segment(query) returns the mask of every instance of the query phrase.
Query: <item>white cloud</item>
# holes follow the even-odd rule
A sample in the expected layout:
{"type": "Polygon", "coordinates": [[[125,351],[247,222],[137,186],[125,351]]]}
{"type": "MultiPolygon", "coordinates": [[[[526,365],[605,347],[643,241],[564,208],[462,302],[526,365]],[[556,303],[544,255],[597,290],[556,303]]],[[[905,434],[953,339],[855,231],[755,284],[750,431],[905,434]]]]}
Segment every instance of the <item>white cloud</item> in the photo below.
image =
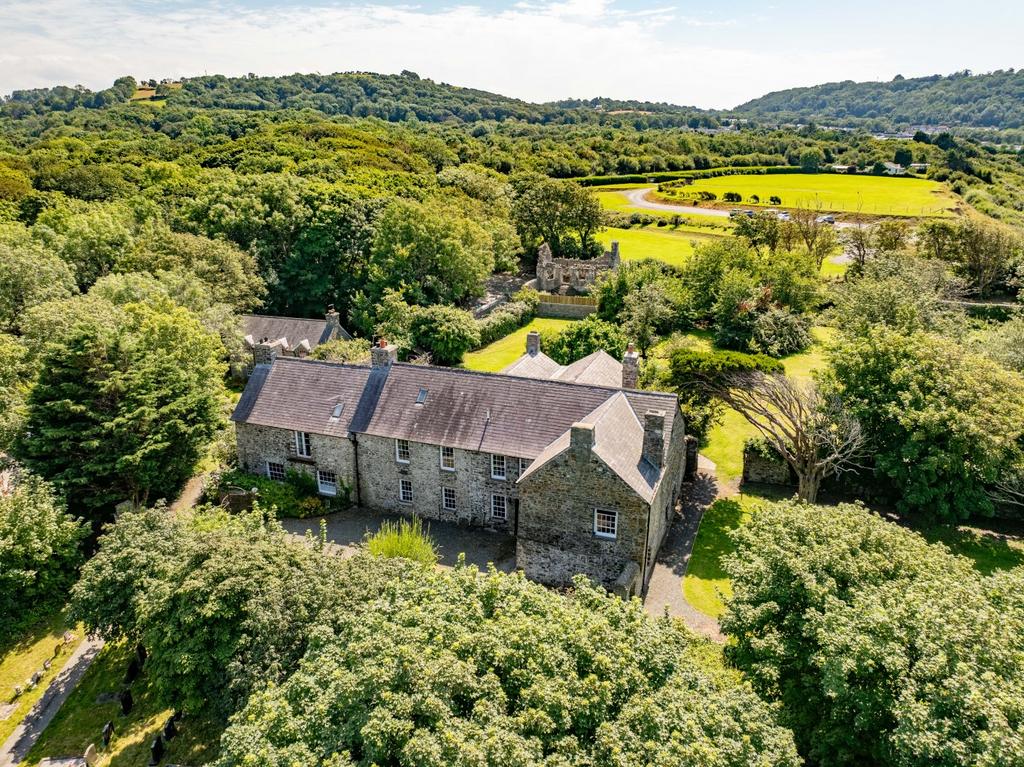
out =
{"type": "Polygon", "coordinates": [[[792,52],[774,44],[757,51],[711,42],[709,27],[734,24],[733,18],[679,14],[668,5],[635,12],[617,9],[610,0],[535,1],[494,10],[466,4],[431,11],[422,7],[366,4],[308,7],[289,6],[254,8],[221,4],[198,8],[130,4],[128,0],[8,0],[0,6],[0,24],[6,44],[0,52],[0,92],[59,83],[104,87],[124,73],[140,77],[189,76],[206,72],[230,75],[354,70],[392,72],[409,69],[436,80],[481,88],[534,101],[597,96],[644,99],[725,108],[777,88],[877,73],[888,68],[882,51],[857,47],[845,50],[792,52]]]}

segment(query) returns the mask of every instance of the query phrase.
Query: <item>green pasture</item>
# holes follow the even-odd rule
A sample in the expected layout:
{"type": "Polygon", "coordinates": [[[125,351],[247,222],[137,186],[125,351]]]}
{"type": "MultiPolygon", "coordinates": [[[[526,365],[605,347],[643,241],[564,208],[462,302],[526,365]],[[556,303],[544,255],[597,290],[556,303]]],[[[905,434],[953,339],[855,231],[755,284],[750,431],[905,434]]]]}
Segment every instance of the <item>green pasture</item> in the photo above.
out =
{"type": "Polygon", "coordinates": [[[477,351],[468,353],[464,356],[462,366],[467,369],[486,372],[497,372],[513,362],[525,353],[526,335],[532,331],[559,331],[575,320],[543,318],[535,318],[527,325],[477,351]]]}
{"type": "Polygon", "coordinates": [[[714,239],[717,235],[695,232],[691,230],[676,231],[668,227],[648,227],[633,229],[623,229],[607,228],[597,236],[607,250],[612,241],[619,241],[621,258],[625,262],[654,258],[676,266],[685,262],[693,252],[694,244],[714,239]]]}
{"type": "Polygon", "coordinates": [[[828,211],[894,216],[950,216],[957,205],[956,198],[940,183],[923,179],[865,175],[827,174],[735,175],[696,180],[690,185],[667,190],[658,195],[667,200],[685,202],[687,193],[706,190],[717,195],[720,203],[725,192],[734,192],[743,196],[743,202],[737,205],[796,208],[819,208],[828,211]],[[769,200],[773,194],[781,198],[781,205],[770,205],[769,200]],[[752,194],[761,198],[759,203],[751,202],[752,194]]]}
{"type": "Polygon", "coordinates": [[[683,223],[679,228],[693,229],[699,232],[704,231],[716,232],[724,234],[732,230],[732,222],[721,216],[694,214],[689,213],[679,214],[668,211],[653,210],[633,205],[623,192],[639,188],[655,189],[649,184],[635,184],[595,189],[598,198],[603,208],[609,211],[628,214],[638,213],[658,218],[670,219],[678,215],[683,223]]]}

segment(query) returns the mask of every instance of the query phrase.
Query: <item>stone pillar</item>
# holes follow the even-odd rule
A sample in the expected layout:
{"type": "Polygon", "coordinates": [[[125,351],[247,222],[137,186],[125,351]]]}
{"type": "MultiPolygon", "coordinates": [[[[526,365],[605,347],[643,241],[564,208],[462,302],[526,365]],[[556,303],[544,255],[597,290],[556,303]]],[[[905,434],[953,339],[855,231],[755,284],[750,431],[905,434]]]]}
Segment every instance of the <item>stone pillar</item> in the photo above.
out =
{"type": "Polygon", "coordinates": [[[663,463],[664,447],[664,431],[665,411],[646,411],[644,418],[644,428],[642,458],[646,460],[656,468],[661,468],[663,463]]]}
{"type": "Polygon", "coordinates": [[[615,270],[620,266],[620,259],[619,242],[614,240],[611,244],[611,249],[609,255],[609,261],[610,269],[615,270]]]}
{"type": "Polygon", "coordinates": [[[698,439],[692,435],[686,435],[685,450],[686,460],[684,480],[692,482],[696,480],[698,467],[698,439]]]}
{"type": "Polygon", "coordinates": [[[540,351],[540,334],[536,331],[530,331],[526,337],[526,353],[531,356],[536,356],[540,351]]]}
{"type": "Polygon", "coordinates": [[[261,342],[255,345],[253,353],[254,360],[254,364],[272,364],[278,355],[278,350],[276,346],[265,342],[261,342]]]}
{"type": "Polygon", "coordinates": [[[397,360],[397,349],[394,345],[390,345],[385,339],[381,338],[371,350],[371,366],[374,368],[387,368],[397,360]]]}
{"type": "Polygon", "coordinates": [[[588,460],[595,441],[593,424],[575,423],[571,426],[570,439],[570,453],[579,460],[588,460]]]}
{"type": "Polygon", "coordinates": [[[639,355],[635,348],[635,346],[631,341],[628,345],[622,363],[622,381],[621,386],[625,389],[636,389],[638,385],[639,367],[639,355]]]}

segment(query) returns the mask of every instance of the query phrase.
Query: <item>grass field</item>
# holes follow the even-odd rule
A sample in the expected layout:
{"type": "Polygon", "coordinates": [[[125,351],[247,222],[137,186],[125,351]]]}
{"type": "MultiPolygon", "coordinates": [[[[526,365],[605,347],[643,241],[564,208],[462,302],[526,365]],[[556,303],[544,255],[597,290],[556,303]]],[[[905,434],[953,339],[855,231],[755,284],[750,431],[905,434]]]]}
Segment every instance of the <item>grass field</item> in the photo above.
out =
{"type": "Polygon", "coordinates": [[[0,722],[0,744],[5,741],[37,701],[41,698],[47,687],[63,666],[82,640],[81,631],[75,630],[76,640],[62,647],[56,657],[54,652],[68,626],[62,613],[58,611],[29,630],[17,641],[0,649],[0,703],[14,703],[15,707],[6,718],[0,722]],[[31,690],[27,690],[14,701],[10,697],[16,684],[25,687],[25,683],[37,671],[42,671],[45,660],[51,660],[51,668],[44,672],[41,682],[31,690]]]}
{"type": "Polygon", "coordinates": [[[472,370],[487,372],[496,372],[513,362],[525,353],[526,335],[532,331],[559,331],[575,320],[535,318],[529,324],[477,351],[468,353],[464,356],[462,367],[472,370]]]}
{"type": "Polygon", "coordinates": [[[694,243],[716,239],[716,236],[690,230],[676,231],[668,227],[645,227],[637,229],[606,229],[597,237],[607,249],[613,241],[619,241],[621,257],[624,262],[653,258],[678,266],[685,262],[693,252],[694,243]]]}
{"type": "Polygon", "coordinates": [[[956,198],[940,183],[923,179],[864,175],[816,174],[779,174],[775,175],[737,175],[695,180],[692,185],[662,192],[661,197],[685,201],[684,193],[704,190],[714,193],[721,199],[725,192],[735,192],[743,196],[742,206],[755,205],[749,199],[751,195],[759,195],[762,206],[777,207],[769,205],[769,198],[774,195],[781,197],[781,207],[820,207],[828,211],[898,216],[949,216],[957,205],[956,198]]]}
{"type": "MultiPolygon", "coordinates": [[[[109,751],[100,753],[99,767],[130,767],[147,764],[150,744],[172,712],[157,704],[145,672],[131,686],[135,706],[127,717],[121,716],[118,702],[97,703],[98,697],[105,693],[117,693],[123,686],[123,678],[131,652],[123,643],[105,646],[22,764],[27,766],[38,764],[45,757],[82,755],[89,743],[102,744],[101,731],[106,720],[114,721],[115,734],[109,751]]],[[[205,722],[187,717],[179,725],[179,735],[168,743],[164,762],[195,765],[208,762],[216,756],[220,732],[205,722]]]]}

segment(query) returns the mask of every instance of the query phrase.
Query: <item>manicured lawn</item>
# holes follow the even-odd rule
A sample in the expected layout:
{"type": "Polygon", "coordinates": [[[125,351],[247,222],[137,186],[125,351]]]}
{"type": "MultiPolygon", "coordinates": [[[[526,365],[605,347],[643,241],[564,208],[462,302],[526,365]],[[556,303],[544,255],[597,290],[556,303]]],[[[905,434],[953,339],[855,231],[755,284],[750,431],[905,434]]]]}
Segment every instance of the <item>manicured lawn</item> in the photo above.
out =
{"type": "Polygon", "coordinates": [[[953,528],[937,526],[919,531],[930,543],[942,542],[956,554],[968,558],[979,572],[986,575],[1024,565],[1024,543],[1018,539],[1007,539],[966,526],[953,528]]]}
{"type": "MultiPolygon", "coordinates": [[[[127,717],[121,715],[119,702],[97,703],[98,697],[105,693],[116,693],[121,690],[131,651],[125,643],[105,646],[76,688],[23,762],[25,766],[36,765],[46,756],[81,756],[89,743],[102,744],[101,731],[106,720],[114,721],[115,732],[110,751],[101,754],[99,766],[132,767],[148,763],[150,745],[172,712],[157,704],[145,672],[131,685],[134,707],[127,717]]],[[[207,723],[186,716],[179,725],[179,735],[169,742],[163,763],[202,764],[216,757],[220,732],[207,723]]]]}
{"type": "Polygon", "coordinates": [[[940,183],[923,179],[862,175],[826,174],[736,175],[697,180],[691,185],[664,192],[662,196],[669,200],[677,191],[680,201],[684,201],[683,193],[704,190],[717,194],[719,201],[726,192],[735,192],[743,196],[742,206],[760,205],[768,207],[780,207],[769,203],[769,198],[775,194],[781,198],[781,207],[820,207],[825,210],[873,215],[910,216],[948,216],[958,204],[952,194],[940,183]],[[749,200],[751,195],[758,195],[762,202],[754,203],[749,200]]]}
{"type": "Polygon", "coordinates": [[[654,258],[675,266],[683,264],[693,252],[694,243],[716,239],[715,235],[707,234],[691,229],[675,231],[668,227],[648,227],[633,229],[606,228],[598,237],[607,250],[613,240],[620,243],[620,254],[624,262],[654,258]]]}
{"type": "Polygon", "coordinates": [[[48,618],[41,621],[17,641],[0,649],[0,704],[15,703],[16,707],[5,720],[0,720],[0,744],[5,741],[37,701],[41,698],[47,687],[63,666],[82,640],[81,630],[74,629],[76,640],[62,647],[55,657],[55,648],[62,643],[61,639],[68,627],[63,613],[57,612],[48,618]],[[41,682],[30,691],[25,683],[38,671],[42,671],[45,660],[51,660],[51,668],[44,672],[41,682]],[[17,699],[11,699],[15,685],[21,685],[26,691],[17,699]]]}
{"type": "Polygon", "coordinates": [[[525,353],[526,335],[532,331],[559,331],[575,320],[535,318],[529,324],[477,351],[468,353],[464,356],[462,366],[467,369],[488,372],[496,372],[509,365],[525,353]]]}

